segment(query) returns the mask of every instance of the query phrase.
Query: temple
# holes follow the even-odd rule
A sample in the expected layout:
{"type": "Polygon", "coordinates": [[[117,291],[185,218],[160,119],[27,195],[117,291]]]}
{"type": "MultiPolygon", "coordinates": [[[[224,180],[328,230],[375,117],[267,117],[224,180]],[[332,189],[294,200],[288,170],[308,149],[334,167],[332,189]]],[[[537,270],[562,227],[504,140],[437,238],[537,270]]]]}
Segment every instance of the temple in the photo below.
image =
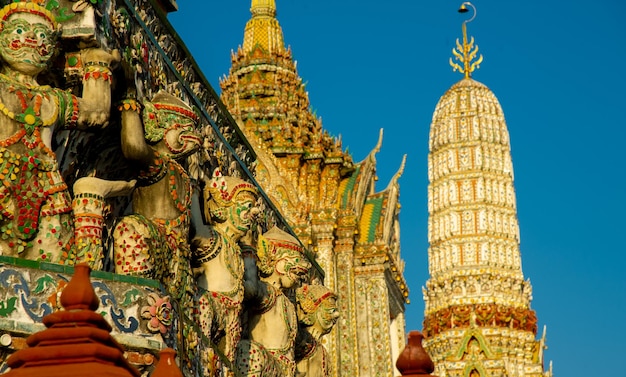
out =
{"type": "MultiPolygon", "coordinates": [[[[509,136],[502,108],[494,94],[484,85],[474,80],[471,75],[483,60],[473,39],[467,39],[466,20],[463,24],[463,41],[459,42],[449,63],[465,76],[441,97],[434,112],[430,131],[428,163],[428,209],[429,213],[428,236],[430,245],[428,256],[430,277],[425,289],[424,347],[433,359],[437,376],[552,376],[551,371],[544,372],[545,327],[541,339],[537,340],[537,319],[535,311],[531,309],[531,284],[523,277],[519,244],[519,234],[509,136]]],[[[466,11],[471,4],[465,2],[460,11],[466,11]]]]}
{"type": "Polygon", "coordinates": [[[408,288],[403,277],[404,263],[400,255],[399,200],[399,180],[404,168],[404,160],[399,164],[398,171],[382,191],[375,191],[376,175],[376,155],[381,148],[382,130],[370,154],[362,162],[353,162],[351,154],[342,150],[341,140],[330,136],[322,127],[321,120],[311,113],[308,95],[289,48],[285,47],[274,0],[252,0],[251,17],[245,27],[243,43],[232,55],[232,66],[228,75],[221,80],[222,100],[242,130],[257,156],[256,179],[303,243],[309,245],[324,273],[324,284],[337,293],[340,316],[336,327],[324,340],[331,356],[334,375],[354,376],[394,375],[394,363],[405,343],[404,305],[408,300],[408,288]]]}

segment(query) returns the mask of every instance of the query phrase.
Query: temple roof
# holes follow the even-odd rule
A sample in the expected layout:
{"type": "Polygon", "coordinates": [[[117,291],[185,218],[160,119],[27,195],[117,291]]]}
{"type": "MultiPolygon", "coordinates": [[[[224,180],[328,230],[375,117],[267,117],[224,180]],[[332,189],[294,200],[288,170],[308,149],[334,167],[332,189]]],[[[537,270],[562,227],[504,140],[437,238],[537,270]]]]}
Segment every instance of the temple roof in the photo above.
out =
{"type": "Polygon", "coordinates": [[[354,164],[348,151],[343,151],[341,138],[332,136],[322,128],[321,119],[312,111],[305,85],[299,76],[289,48],[285,48],[281,29],[276,17],[275,0],[252,0],[251,18],[246,25],[243,43],[231,57],[232,65],[227,76],[220,81],[223,101],[246,135],[257,156],[256,176],[258,181],[287,219],[297,235],[312,244],[316,238],[315,232],[321,229],[331,232],[339,222],[355,227],[354,231],[363,242],[356,241],[378,264],[390,259],[393,270],[389,277],[398,288],[396,293],[402,303],[408,297],[408,291],[401,275],[404,267],[399,254],[398,196],[397,179],[403,168],[383,192],[376,193],[376,155],[380,150],[382,142],[382,128],[377,144],[363,161],[354,164]]]}
{"type": "Polygon", "coordinates": [[[385,244],[391,244],[393,222],[398,211],[399,186],[398,181],[403,172],[406,161],[406,154],[398,171],[391,179],[386,189],[378,193],[372,194],[367,197],[359,223],[359,235],[358,242],[361,244],[379,242],[385,244]]]}
{"type": "Polygon", "coordinates": [[[355,212],[359,213],[364,202],[367,196],[373,193],[374,189],[373,185],[376,179],[376,155],[381,149],[383,137],[383,129],[380,129],[379,135],[379,139],[376,145],[370,152],[365,159],[360,162],[355,164],[355,169],[348,178],[341,182],[339,189],[339,208],[354,208],[355,212]]]}

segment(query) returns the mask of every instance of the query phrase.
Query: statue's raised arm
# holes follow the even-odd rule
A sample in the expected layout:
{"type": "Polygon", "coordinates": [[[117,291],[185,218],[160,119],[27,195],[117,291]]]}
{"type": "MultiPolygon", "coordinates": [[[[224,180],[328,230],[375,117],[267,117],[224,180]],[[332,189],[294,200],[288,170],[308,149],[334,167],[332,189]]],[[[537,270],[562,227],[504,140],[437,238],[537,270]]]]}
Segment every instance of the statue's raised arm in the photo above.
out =
{"type": "Polygon", "coordinates": [[[110,53],[102,49],[96,48],[90,48],[82,51],[80,55],[82,64],[84,69],[82,98],[78,98],[78,113],[77,126],[82,128],[93,126],[106,126],[108,123],[111,105],[111,88],[112,74],[111,67],[121,60],[118,50],[114,50],[110,53]]]}

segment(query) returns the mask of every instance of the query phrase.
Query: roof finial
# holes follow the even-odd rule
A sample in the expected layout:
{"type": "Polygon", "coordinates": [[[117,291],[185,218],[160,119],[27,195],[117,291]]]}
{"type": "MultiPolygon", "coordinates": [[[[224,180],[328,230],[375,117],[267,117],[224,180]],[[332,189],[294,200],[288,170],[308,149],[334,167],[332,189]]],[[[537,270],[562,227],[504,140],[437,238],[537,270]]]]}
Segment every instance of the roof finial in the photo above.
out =
{"type": "Polygon", "coordinates": [[[275,0],[252,0],[251,5],[251,12],[253,16],[262,15],[272,17],[276,17],[276,9],[275,0]]]}
{"type": "Polygon", "coordinates": [[[406,166],[407,154],[404,154],[403,157],[400,167],[396,173],[395,175],[396,179],[399,179],[402,175],[406,166]]]}
{"type": "Polygon", "coordinates": [[[377,153],[380,151],[382,145],[383,139],[383,133],[384,129],[382,127],[379,132],[379,138],[377,144],[372,152],[377,153]]]}
{"type": "Polygon", "coordinates": [[[465,78],[469,78],[474,70],[480,67],[480,64],[483,59],[482,53],[477,60],[473,61],[478,51],[478,47],[474,45],[474,38],[472,37],[468,44],[467,35],[466,24],[472,21],[476,16],[476,9],[474,5],[467,1],[462,3],[462,4],[458,11],[460,13],[466,13],[469,11],[467,7],[471,7],[473,11],[473,16],[469,19],[464,21],[462,25],[463,41],[462,46],[457,38],[456,42],[457,48],[452,50],[452,52],[456,60],[462,62],[463,66],[454,62],[452,58],[450,58],[450,64],[453,68],[454,71],[458,71],[465,74],[465,78]]]}
{"type": "Polygon", "coordinates": [[[390,181],[388,185],[388,189],[398,184],[398,182],[404,172],[406,164],[407,156],[407,154],[404,154],[399,168],[390,181]]]}

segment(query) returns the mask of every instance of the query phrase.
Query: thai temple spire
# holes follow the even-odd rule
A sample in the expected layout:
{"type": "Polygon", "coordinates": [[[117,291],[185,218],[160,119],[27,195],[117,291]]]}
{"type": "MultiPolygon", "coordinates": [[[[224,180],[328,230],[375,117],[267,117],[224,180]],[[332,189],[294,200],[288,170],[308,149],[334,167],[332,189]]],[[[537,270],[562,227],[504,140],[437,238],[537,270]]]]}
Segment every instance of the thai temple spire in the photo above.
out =
{"type": "Polygon", "coordinates": [[[251,12],[253,16],[262,15],[266,15],[271,17],[275,17],[276,13],[276,7],[275,0],[252,0],[251,8],[251,12]]]}
{"type": "MultiPolygon", "coordinates": [[[[435,374],[442,376],[550,376],[543,369],[543,342],[537,340],[537,318],[530,306],[532,296],[530,282],[524,279],[521,263],[520,243],[509,136],[502,108],[494,94],[484,85],[472,79],[470,75],[482,60],[482,56],[473,62],[477,52],[473,47],[473,39],[467,44],[466,21],[463,25],[463,44],[455,54],[464,66],[452,64],[466,76],[450,88],[440,99],[434,112],[430,132],[428,164],[428,209],[429,213],[428,238],[430,246],[428,252],[430,278],[424,290],[425,310],[424,328],[425,340],[424,345],[436,365],[435,374]]],[[[474,6],[465,2],[461,10],[474,6]]]]}
{"type": "Polygon", "coordinates": [[[276,9],[275,0],[252,0],[251,9],[252,17],[248,22],[245,29],[243,48],[245,52],[250,52],[257,44],[269,52],[276,52],[285,50],[281,28],[276,18],[276,9]]]}

